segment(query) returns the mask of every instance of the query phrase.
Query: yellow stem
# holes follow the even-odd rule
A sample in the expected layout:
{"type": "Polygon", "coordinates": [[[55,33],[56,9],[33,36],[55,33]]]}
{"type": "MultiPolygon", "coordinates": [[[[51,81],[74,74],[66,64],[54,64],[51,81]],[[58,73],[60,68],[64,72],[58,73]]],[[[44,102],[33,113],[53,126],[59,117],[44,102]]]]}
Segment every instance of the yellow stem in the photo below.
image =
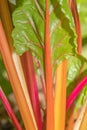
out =
{"type": "Polygon", "coordinates": [[[56,75],[56,79],[55,92],[55,101],[54,112],[55,126],[55,130],[65,130],[65,122],[66,108],[66,84],[67,70],[67,60],[63,60],[65,61],[61,62],[57,69],[56,75]]]}

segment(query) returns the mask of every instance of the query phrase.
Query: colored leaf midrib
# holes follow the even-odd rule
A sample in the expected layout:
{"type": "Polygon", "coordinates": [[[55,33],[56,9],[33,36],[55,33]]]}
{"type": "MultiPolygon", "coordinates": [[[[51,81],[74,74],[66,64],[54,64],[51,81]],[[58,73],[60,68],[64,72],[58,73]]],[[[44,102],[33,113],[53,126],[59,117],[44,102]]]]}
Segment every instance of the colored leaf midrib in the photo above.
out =
{"type": "MultiPolygon", "coordinates": [[[[45,13],[46,9],[45,0],[41,1],[33,0],[26,0],[25,2],[21,1],[22,4],[19,5],[19,7],[17,7],[13,14],[13,23],[15,27],[12,34],[14,40],[14,44],[17,53],[22,54],[27,50],[29,50],[32,52],[33,56],[37,57],[44,72],[44,50],[45,44],[44,46],[45,36],[45,13]],[[20,37],[22,37],[21,40],[20,42],[20,37]]],[[[62,5],[58,0],[52,1],[54,0],[50,0],[49,3],[50,24],[50,40],[51,44],[50,49],[51,47],[52,65],[54,66],[52,72],[53,74],[55,71],[59,61],[59,57],[60,57],[60,61],[61,60],[68,55],[71,55],[75,53],[75,45],[74,43],[75,39],[73,26],[69,18],[66,16],[68,16],[62,7],[62,5]],[[65,52],[64,55],[62,54],[62,50],[66,51],[65,52]],[[67,45],[65,49],[64,45],[67,45]],[[72,25],[72,27],[70,26],[72,25]]],[[[67,5],[68,7],[68,4],[67,5]]]]}
{"type": "Polygon", "coordinates": [[[45,20],[46,18],[45,23],[45,41],[44,54],[45,68],[45,73],[46,87],[46,96],[47,106],[47,110],[46,114],[47,112],[46,125],[46,130],[53,130],[54,128],[54,107],[53,92],[53,88],[52,73],[52,67],[51,54],[50,45],[51,47],[50,40],[50,21],[49,6],[49,0],[46,0],[46,16],[45,20]]]}

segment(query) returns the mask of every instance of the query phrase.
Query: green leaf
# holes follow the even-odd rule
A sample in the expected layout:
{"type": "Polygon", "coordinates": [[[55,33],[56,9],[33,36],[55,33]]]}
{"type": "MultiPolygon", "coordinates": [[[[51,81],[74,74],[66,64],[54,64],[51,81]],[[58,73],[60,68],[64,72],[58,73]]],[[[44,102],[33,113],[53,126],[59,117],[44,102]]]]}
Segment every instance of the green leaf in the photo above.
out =
{"type": "Polygon", "coordinates": [[[68,68],[67,81],[67,97],[69,95],[72,90],[73,90],[76,85],[78,76],[80,76],[80,71],[84,66],[85,61],[86,63],[86,59],[84,57],[80,56],[76,55],[78,56],[70,56],[68,60],[68,68]]]}
{"type": "MultiPolygon", "coordinates": [[[[44,38],[45,30],[45,0],[21,0],[18,5],[16,9],[13,14],[13,23],[15,28],[14,29],[12,34],[14,42],[14,45],[18,54],[22,55],[25,51],[30,50],[33,55],[33,56],[37,57],[37,58],[44,69],[44,46],[45,36],[44,38]]],[[[76,46],[75,43],[75,35],[73,27],[73,22],[69,19],[70,13],[70,11],[66,11],[66,8],[68,8],[68,3],[65,7],[63,6],[65,2],[60,2],[60,4],[58,0],[50,0],[50,11],[49,9],[50,15],[50,32],[51,50],[52,57],[53,73],[54,73],[58,65],[58,63],[69,55],[74,55],[75,53],[76,46]]]]}
{"type": "Polygon", "coordinates": [[[76,110],[81,107],[84,103],[86,99],[87,95],[87,85],[83,87],[85,88],[82,90],[75,103],[75,107],[76,105],[75,110],[76,110]]]}
{"type": "Polygon", "coordinates": [[[53,74],[54,73],[60,61],[64,59],[64,58],[68,58],[69,55],[73,55],[77,52],[75,52],[76,48],[75,42],[76,38],[75,40],[75,35],[73,26],[73,22],[71,22],[70,17],[70,12],[68,8],[68,4],[66,1],[66,5],[65,3],[65,1],[60,2],[60,3],[55,0],[56,1],[52,0],[51,1],[51,5],[50,10],[52,10],[54,11],[51,11],[50,18],[50,26],[51,30],[50,28],[51,34],[51,43],[52,57],[52,61],[54,69],[54,70],[53,74]],[[66,11],[66,8],[67,6],[67,10],[69,11],[66,11]],[[64,7],[64,3],[66,6],[64,7]],[[71,26],[72,24],[72,28],[71,26]]]}
{"type": "Polygon", "coordinates": [[[74,23],[71,11],[68,7],[69,5],[68,4],[68,0],[58,0],[56,1],[60,1],[59,2],[61,5],[64,12],[70,21],[70,23],[69,23],[72,28],[74,27],[74,23]]]}
{"type": "Polygon", "coordinates": [[[1,58],[1,55],[0,58],[0,85],[5,93],[6,93],[6,95],[10,94],[12,91],[10,83],[7,77],[7,75],[3,62],[1,58]]]}
{"type": "Polygon", "coordinates": [[[77,56],[70,56],[69,60],[68,61],[68,77],[67,75],[68,85],[76,78],[77,75],[78,77],[80,70],[84,63],[84,59],[80,56],[75,57],[77,56]]]}
{"type": "MultiPolygon", "coordinates": [[[[75,103],[76,105],[76,110],[81,107],[84,103],[87,97],[87,85],[83,87],[85,88],[82,90],[75,103]]],[[[82,71],[82,73],[80,77],[81,80],[86,74],[87,76],[87,61],[85,61],[82,71]]]]}
{"type": "MultiPolygon", "coordinates": [[[[80,80],[81,82],[81,78],[82,80],[84,76],[87,75],[87,61],[84,57],[80,56],[76,55],[78,56],[70,56],[69,60],[68,61],[68,69],[67,84],[67,97],[68,97],[75,87],[79,82],[80,80]],[[81,75],[80,73],[81,71],[81,75]]],[[[80,92],[80,94],[75,102],[76,105],[75,110],[82,106],[83,105],[87,95],[87,84],[85,87],[84,85],[84,89],[80,92]]]]}
{"type": "Polygon", "coordinates": [[[44,21],[42,17],[44,17],[44,12],[40,6],[40,4],[43,8],[44,10],[44,5],[41,3],[44,3],[44,1],[40,2],[38,4],[41,11],[40,12],[38,8],[37,7],[37,2],[34,2],[34,0],[24,0],[26,1],[21,0],[21,2],[22,6],[16,9],[13,15],[13,20],[15,28],[12,35],[13,35],[14,43],[14,45],[18,54],[23,54],[26,50],[30,50],[33,54],[35,56],[37,56],[38,60],[39,58],[41,65],[43,62],[43,53],[44,37],[44,21]],[[43,16],[40,15],[42,14],[43,16]]]}

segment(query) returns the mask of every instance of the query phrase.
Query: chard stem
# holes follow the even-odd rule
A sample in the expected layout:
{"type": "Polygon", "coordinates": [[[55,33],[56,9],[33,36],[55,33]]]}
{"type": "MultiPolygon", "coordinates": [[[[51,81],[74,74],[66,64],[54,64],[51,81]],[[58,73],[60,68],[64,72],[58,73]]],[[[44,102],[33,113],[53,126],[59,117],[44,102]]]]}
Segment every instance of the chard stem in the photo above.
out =
{"type": "Polygon", "coordinates": [[[26,81],[29,94],[31,100],[32,108],[33,109],[35,118],[37,123],[38,129],[38,130],[42,130],[42,119],[40,110],[40,106],[38,94],[38,90],[35,74],[33,61],[32,56],[32,54],[28,51],[24,53],[21,57],[21,61],[25,77],[26,81]]]}
{"type": "Polygon", "coordinates": [[[78,54],[80,54],[82,50],[82,39],[81,28],[79,16],[77,8],[76,0],[68,0],[69,2],[69,6],[71,10],[74,20],[76,30],[77,36],[77,44],[78,44],[77,48],[78,54]]]}
{"type": "Polygon", "coordinates": [[[44,50],[45,60],[45,74],[46,88],[46,96],[47,108],[46,115],[47,113],[46,126],[46,130],[54,130],[54,108],[53,93],[53,89],[52,74],[52,68],[51,57],[50,42],[50,21],[49,6],[49,0],[46,0],[46,14],[45,29],[45,46],[44,50]]]}
{"type": "Polygon", "coordinates": [[[84,87],[87,83],[87,77],[86,75],[78,85],[77,85],[68,98],[66,102],[66,109],[68,112],[68,110],[71,106],[76,98],[84,87]]]}
{"type": "Polygon", "coordinates": [[[56,74],[56,78],[55,93],[55,99],[54,110],[55,116],[54,114],[55,120],[55,129],[53,130],[65,130],[65,124],[66,110],[66,106],[65,108],[66,104],[66,84],[67,70],[67,61],[65,60],[63,61],[61,62],[63,63],[60,63],[57,69],[56,74]]]}
{"type": "Polygon", "coordinates": [[[16,129],[17,130],[22,130],[22,129],[13,111],[4,93],[2,89],[1,88],[0,86],[0,98],[8,114],[14,125],[16,129]]]}
{"type": "Polygon", "coordinates": [[[12,57],[12,53],[8,45],[8,44],[5,34],[2,24],[1,19],[0,22],[0,49],[4,63],[9,77],[12,87],[13,91],[17,101],[19,107],[20,113],[21,111],[22,118],[24,122],[25,126],[26,129],[29,130],[31,128],[33,130],[35,130],[35,126],[34,121],[32,117],[32,115],[30,109],[28,105],[30,104],[30,106],[31,106],[30,102],[27,102],[26,98],[26,94],[25,96],[23,89],[21,85],[21,83],[18,76],[17,71],[14,64],[12,57]],[[25,110],[26,107],[26,112],[25,110]]]}

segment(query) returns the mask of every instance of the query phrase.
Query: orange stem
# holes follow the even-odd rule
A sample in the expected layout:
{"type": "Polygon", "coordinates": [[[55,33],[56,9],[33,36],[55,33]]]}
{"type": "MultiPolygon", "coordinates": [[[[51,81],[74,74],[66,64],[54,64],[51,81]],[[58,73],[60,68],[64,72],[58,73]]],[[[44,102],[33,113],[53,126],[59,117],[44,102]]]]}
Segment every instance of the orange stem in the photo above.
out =
{"type": "Polygon", "coordinates": [[[67,130],[73,130],[74,122],[74,104],[71,108],[70,113],[70,117],[69,118],[67,130]]]}
{"type": "Polygon", "coordinates": [[[12,28],[12,23],[10,14],[9,10],[8,1],[6,0],[1,0],[0,3],[0,15],[2,22],[3,27],[7,38],[7,40],[12,50],[13,50],[12,41],[13,43],[11,35],[13,27],[12,28]]]}
{"type": "Polygon", "coordinates": [[[17,74],[14,64],[12,57],[12,55],[9,47],[8,44],[5,34],[1,21],[0,22],[0,49],[3,59],[8,75],[13,89],[15,95],[19,108],[20,111],[22,116],[23,121],[25,125],[25,128],[28,130],[35,130],[34,122],[33,121],[28,105],[24,94],[23,91],[22,87],[17,74]],[[25,110],[26,107],[26,112],[25,110]]]}
{"type": "Polygon", "coordinates": [[[54,130],[54,108],[53,93],[53,88],[51,87],[53,87],[52,83],[53,85],[52,80],[52,67],[51,58],[50,43],[50,22],[49,7],[49,0],[46,0],[46,14],[45,29],[45,48],[44,52],[45,58],[45,73],[46,87],[46,93],[47,107],[47,113],[46,126],[46,130],[54,130]]]}

